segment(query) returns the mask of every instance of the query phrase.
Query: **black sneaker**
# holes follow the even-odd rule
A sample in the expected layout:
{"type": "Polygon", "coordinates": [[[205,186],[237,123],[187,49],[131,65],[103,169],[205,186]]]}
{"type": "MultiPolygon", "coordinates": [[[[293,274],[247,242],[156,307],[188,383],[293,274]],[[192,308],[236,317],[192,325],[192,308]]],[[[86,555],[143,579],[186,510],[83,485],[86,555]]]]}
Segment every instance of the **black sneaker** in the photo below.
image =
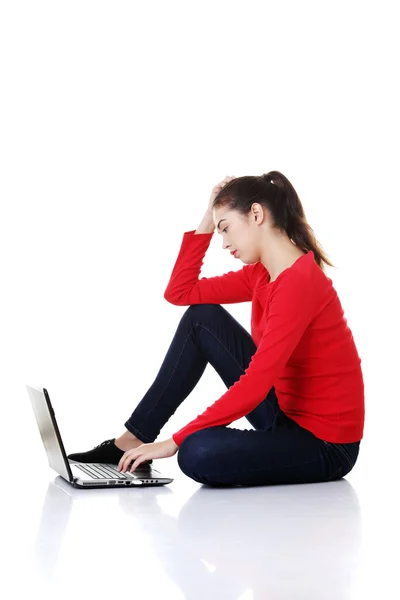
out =
{"type": "MultiPolygon", "coordinates": [[[[89,463],[101,463],[118,464],[125,452],[117,447],[114,442],[116,438],[112,438],[103,442],[91,450],[86,452],[70,454],[67,458],[76,462],[89,463]]],[[[150,459],[140,464],[149,464],[154,462],[150,459]]]]}

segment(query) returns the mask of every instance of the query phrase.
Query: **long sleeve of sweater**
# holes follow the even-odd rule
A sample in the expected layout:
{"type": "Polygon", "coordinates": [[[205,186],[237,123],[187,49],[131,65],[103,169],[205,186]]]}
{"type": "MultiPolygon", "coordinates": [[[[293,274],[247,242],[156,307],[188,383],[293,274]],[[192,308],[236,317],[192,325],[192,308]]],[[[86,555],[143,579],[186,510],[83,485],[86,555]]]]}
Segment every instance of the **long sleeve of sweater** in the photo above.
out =
{"type": "Polygon", "coordinates": [[[246,265],[238,271],[230,271],[220,276],[199,278],[204,257],[212,239],[213,233],[196,234],[192,230],[184,233],[180,249],[169,281],[163,296],[169,302],[178,306],[184,306],[209,303],[224,304],[244,302],[252,300],[253,274],[255,265],[246,265]]]}

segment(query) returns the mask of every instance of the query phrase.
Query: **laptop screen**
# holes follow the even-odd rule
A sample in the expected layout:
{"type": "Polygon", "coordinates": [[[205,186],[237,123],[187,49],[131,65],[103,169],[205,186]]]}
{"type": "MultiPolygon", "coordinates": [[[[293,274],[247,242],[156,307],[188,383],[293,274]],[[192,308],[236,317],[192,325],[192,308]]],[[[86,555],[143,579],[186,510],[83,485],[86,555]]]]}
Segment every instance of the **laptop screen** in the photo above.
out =
{"type": "Polygon", "coordinates": [[[36,388],[27,385],[27,390],[29,395],[36,419],[42,440],[47,454],[50,467],[66,479],[72,482],[73,478],[72,474],[62,441],[54,413],[47,390],[43,388],[36,388]]]}

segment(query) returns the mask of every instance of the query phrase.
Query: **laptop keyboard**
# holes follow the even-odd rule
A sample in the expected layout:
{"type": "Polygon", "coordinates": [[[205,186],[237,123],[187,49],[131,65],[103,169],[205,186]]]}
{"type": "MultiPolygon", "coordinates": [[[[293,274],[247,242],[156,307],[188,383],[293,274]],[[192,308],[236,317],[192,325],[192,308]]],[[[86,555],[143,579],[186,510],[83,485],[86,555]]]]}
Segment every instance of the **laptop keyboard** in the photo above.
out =
{"type": "MultiPolygon", "coordinates": [[[[85,463],[86,464],[79,463],[75,463],[75,467],[79,468],[81,470],[86,474],[96,479],[131,479],[124,474],[118,471],[113,465],[109,464],[85,463]]],[[[131,474],[133,477],[134,473],[131,474]]]]}

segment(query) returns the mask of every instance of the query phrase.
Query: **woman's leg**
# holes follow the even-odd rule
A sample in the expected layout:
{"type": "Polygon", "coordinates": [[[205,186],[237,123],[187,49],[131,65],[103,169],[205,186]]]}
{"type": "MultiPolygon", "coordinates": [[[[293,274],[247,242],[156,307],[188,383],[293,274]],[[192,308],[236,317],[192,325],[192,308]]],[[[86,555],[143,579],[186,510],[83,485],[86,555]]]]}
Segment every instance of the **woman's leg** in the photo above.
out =
{"type": "Polygon", "coordinates": [[[177,456],[178,463],[182,471],[189,477],[200,483],[216,487],[247,486],[324,482],[340,479],[350,472],[358,457],[360,442],[345,444],[335,444],[321,440],[286,416],[279,409],[274,424],[264,430],[244,430],[223,426],[209,427],[195,432],[186,437],[180,446],[177,456]]]}
{"type": "MultiPolygon", "coordinates": [[[[229,312],[219,304],[199,304],[188,307],[181,319],[163,362],[155,380],[124,426],[139,439],[146,443],[153,442],[159,434],[162,428],[183,401],[192,391],[200,379],[209,362],[221,377],[227,388],[240,378],[249,364],[252,356],[257,349],[251,336],[229,312]]],[[[246,416],[255,429],[265,429],[273,423],[277,409],[277,401],[273,387],[265,400],[246,416]]]]}

